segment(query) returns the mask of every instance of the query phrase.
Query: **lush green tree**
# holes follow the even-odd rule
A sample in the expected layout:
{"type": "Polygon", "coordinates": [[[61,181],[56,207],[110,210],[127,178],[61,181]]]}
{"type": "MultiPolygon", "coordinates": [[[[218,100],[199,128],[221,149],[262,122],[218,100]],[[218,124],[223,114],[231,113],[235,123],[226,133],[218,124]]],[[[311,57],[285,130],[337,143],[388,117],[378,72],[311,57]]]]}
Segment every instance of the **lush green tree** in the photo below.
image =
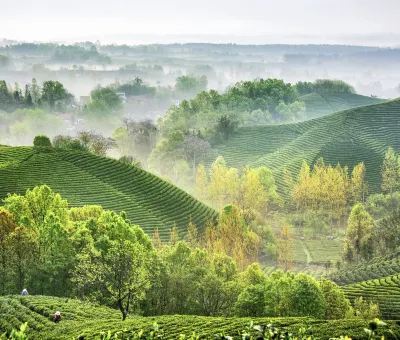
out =
{"type": "Polygon", "coordinates": [[[237,126],[236,122],[232,121],[227,115],[222,115],[218,120],[218,122],[216,128],[217,132],[218,132],[221,139],[226,141],[231,137],[235,130],[237,126]]]}
{"type": "Polygon", "coordinates": [[[50,110],[54,110],[55,108],[60,109],[64,108],[73,100],[73,96],[65,89],[63,84],[57,81],[44,81],[42,88],[42,94],[41,99],[43,103],[48,103],[50,110]]]}
{"type": "Polygon", "coordinates": [[[383,218],[375,228],[373,237],[374,239],[374,249],[377,254],[382,256],[387,254],[394,253],[400,244],[400,211],[396,210],[395,212],[384,218],[383,218]]]}
{"type": "Polygon", "coordinates": [[[14,232],[18,225],[15,224],[13,216],[7,211],[0,208],[0,274],[2,278],[0,285],[1,293],[4,294],[7,292],[8,287],[6,286],[9,281],[9,279],[11,268],[11,261],[7,261],[12,257],[10,256],[11,248],[11,241],[10,237],[12,232],[14,232]]]}
{"type": "Polygon", "coordinates": [[[40,253],[39,252],[38,236],[34,229],[25,227],[17,227],[10,235],[10,244],[12,248],[12,253],[8,260],[14,275],[15,287],[20,291],[26,287],[27,283],[36,280],[37,258],[40,253]]]}
{"type": "Polygon", "coordinates": [[[40,267],[40,277],[36,277],[31,286],[35,288],[35,291],[45,294],[46,291],[55,296],[62,296],[66,290],[68,282],[68,273],[71,268],[75,258],[74,252],[70,238],[66,229],[62,224],[59,217],[51,211],[45,218],[44,222],[39,231],[39,245],[41,262],[40,267]]]}
{"type": "Polygon", "coordinates": [[[212,142],[220,141],[229,138],[238,126],[244,125],[256,121],[257,123],[264,124],[269,122],[271,117],[279,116],[276,111],[277,106],[282,102],[288,104],[295,102],[297,98],[297,94],[294,88],[289,84],[284,83],[282,80],[272,79],[257,79],[253,81],[240,82],[228,89],[225,93],[221,94],[214,90],[199,93],[196,97],[190,100],[182,100],[181,104],[177,106],[171,106],[165,115],[158,121],[163,135],[167,135],[173,131],[179,130],[187,132],[196,133],[201,132],[202,136],[212,142]]]}
{"type": "Polygon", "coordinates": [[[304,102],[296,101],[292,103],[286,104],[283,101],[279,103],[280,104],[276,107],[276,111],[280,116],[282,121],[291,122],[304,120],[306,115],[306,107],[304,102]]]}
{"type": "Polygon", "coordinates": [[[362,204],[358,203],[353,208],[349,217],[346,232],[346,236],[344,244],[344,250],[343,257],[349,262],[354,262],[358,263],[362,260],[368,260],[372,257],[373,251],[373,241],[374,221],[362,204]]]}
{"type": "Polygon", "coordinates": [[[231,258],[225,255],[216,255],[212,260],[210,269],[197,283],[195,292],[197,303],[199,304],[202,314],[209,316],[228,315],[232,312],[234,305],[240,291],[237,282],[238,273],[235,261],[231,258]]]}
{"type": "Polygon", "coordinates": [[[100,237],[93,247],[88,246],[83,253],[78,255],[78,262],[74,271],[74,280],[81,289],[98,289],[102,297],[110,299],[113,304],[117,305],[122,314],[123,321],[125,320],[132,304],[136,304],[144,298],[146,292],[151,286],[151,267],[154,257],[150,239],[136,226],[131,225],[121,216],[111,213],[105,213],[100,220],[100,226],[105,223],[108,227],[108,232],[104,235],[100,237]]]}
{"type": "Polygon", "coordinates": [[[344,294],[340,287],[333,282],[322,278],[320,284],[325,302],[325,319],[343,319],[352,315],[353,311],[349,300],[345,298],[344,294]]]}
{"type": "Polygon", "coordinates": [[[355,313],[357,317],[362,318],[366,320],[369,320],[380,317],[380,312],[379,305],[373,302],[374,301],[369,301],[363,298],[364,297],[360,297],[354,300],[354,307],[355,313]]]}
{"type": "Polygon", "coordinates": [[[314,92],[321,93],[332,93],[336,92],[349,93],[355,93],[355,91],[353,87],[349,84],[341,80],[319,79],[317,79],[314,83],[314,92]]]}
{"type": "Polygon", "coordinates": [[[122,108],[122,103],[121,99],[117,94],[115,90],[109,87],[104,88],[99,86],[91,92],[91,97],[92,101],[88,105],[86,111],[87,112],[94,115],[107,115],[118,111],[122,108]]]}
{"type": "Polygon", "coordinates": [[[74,222],[83,221],[90,220],[88,219],[94,218],[92,219],[97,219],[101,216],[104,211],[102,207],[101,206],[93,205],[86,205],[88,206],[78,207],[74,207],[70,209],[69,210],[69,219],[74,222]]]}
{"type": "Polygon", "coordinates": [[[323,293],[321,288],[318,282],[313,278],[303,273],[299,273],[293,280],[291,287],[291,310],[290,312],[292,316],[311,316],[317,318],[322,318],[325,314],[326,305],[323,293]]]}
{"type": "Polygon", "coordinates": [[[149,158],[149,165],[150,169],[154,170],[158,173],[164,175],[168,175],[176,184],[180,178],[179,167],[179,163],[184,160],[184,134],[180,131],[175,131],[168,136],[168,138],[165,138],[160,141],[152,152],[149,158]]]}
{"type": "Polygon", "coordinates": [[[235,315],[242,317],[260,317],[265,315],[265,293],[266,288],[265,285],[258,284],[246,286],[241,292],[235,304],[235,315]]]}
{"type": "Polygon", "coordinates": [[[240,278],[241,282],[244,286],[256,285],[260,284],[262,285],[266,283],[267,278],[265,274],[262,270],[259,263],[255,261],[255,263],[250,264],[241,274],[240,278]]]}
{"type": "Polygon", "coordinates": [[[68,221],[68,202],[62,199],[60,195],[55,193],[48,186],[45,185],[36,187],[32,190],[27,189],[25,197],[15,194],[11,195],[10,193],[4,201],[5,208],[13,215],[15,220],[18,225],[28,226],[32,226],[39,228],[43,225],[46,218],[49,214],[53,213],[60,219],[60,223],[65,226],[68,221]]]}
{"type": "MultiPolygon", "coordinates": [[[[134,77],[136,78],[130,81],[123,83],[115,82],[112,86],[116,91],[124,93],[127,97],[136,96],[141,96],[146,95],[151,97],[155,95],[157,89],[148,85],[144,82],[142,78],[138,77],[134,77]]],[[[119,69],[124,71],[131,70],[133,65],[127,65],[123,68],[119,69]]]]}
{"type": "Polygon", "coordinates": [[[12,111],[14,109],[13,102],[12,94],[9,91],[6,81],[2,80],[0,82],[0,110],[8,111],[12,111]]]}
{"type": "Polygon", "coordinates": [[[152,151],[156,146],[159,135],[158,127],[152,120],[146,119],[138,121],[131,119],[124,119],[124,122],[126,129],[125,131],[120,128],[114,132],[117,134],[115,135],[118,146],[124,151],[126,155],[131,155],[140,160],[144,164],[146,164],[148,158],[152,151]]]}
{"type": "Polygon", "coordinates": [[[69,149],[79,151],[89,151],[89,150],[88,146],[84,145],[78,138],[74,138],[70,136],[69,136],[58,135],[53,138],[53,142],[52,143],[53,147],[63,149],[69,149]]]}
{"type": "Polygon", "coordinates": [[[295,86],[296,90],[300,96],[301,96],[312,93],[315,91],[315,85],[313,84],[315,83],[303,81],[305,82],[300,81],[298,82],[297,82],[295,86]]]}
{"type": "Polygon", "coordinates": [[[368,212],[372,215],[375,220],[379,220],[387,217],[393,214],[393,206],[396,207],[400,206],[400,192],[394,192],[391,197],[391,194],[386,195],[381,193],[379,194],[372,194],[367,197],[366,201],[365,206],[368,212]]]}
{"type": "Polygon", "coordinates": [[[198,77],[190,75],[182,75],[176,79],[175,87],[176,91],[183,93],[190,93],[195,94],[206,90],[207,88],[208,81],[206,76],[202,76],[198,77]]]}
{"type": "Polygon", "coordinates": [[[269,168],[263,167],[262,167],[257,168],[257,169],[259,180],[263,186],[269,200],[274,201],[280,200],[279,199],[279,197],[277,193],[277,186],[276,186],[274,177],[272,172],[269,168]]]}
{"type": "Polygon", "coordinates": [[[315,238],[318,235],[323,235],[328,229],[328,225],[326,219],[326,217],[322,214],[314,211],[310,211],[305,215],[304,220],[304,235],[307,237],[311,237],[315,238]]]}
{"type": "Polygon", "coordinates": [[[265,302],[265,314],[272,317],[276,316],[280,317],[285,316],[292,316],[292,295],[291,291],[292,287],[292,282],[295,276],[293,273],[289,272],[284,273],[282,270],[277,270],[270,275],[266,283],[265,302]]]}
{"type": "Polygon", "coordinates": [[[38,103],[38,102],[42,96],[42,90],[38,84],[36,79],[34,78],[33,77],[32,82],[30,88],[30,95],[31,93],[33,103],[38,103]]]}

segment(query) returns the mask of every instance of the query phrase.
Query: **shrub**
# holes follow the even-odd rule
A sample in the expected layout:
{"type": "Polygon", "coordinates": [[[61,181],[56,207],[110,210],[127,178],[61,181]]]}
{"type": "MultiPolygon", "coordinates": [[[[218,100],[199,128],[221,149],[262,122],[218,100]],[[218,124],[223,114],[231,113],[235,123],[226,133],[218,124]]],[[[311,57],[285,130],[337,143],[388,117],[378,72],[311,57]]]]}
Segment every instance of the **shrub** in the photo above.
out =
{"type": "Polygon", "coordinates": [[[56,148],[65,149],[69,149],[79,151],[88,151],[88,147],[83,144],[79,139],[73,138],[70,136],[64,136],[60,135],[53,138],[53,146],[56,148]]]}
{"type": "Polygon", "coordinates": [[[49,137],[48,137],[44,135],[38,135],[34,137],[33,145],[36,147],[52,147],[51,141],[50,141],[49,137]]]}

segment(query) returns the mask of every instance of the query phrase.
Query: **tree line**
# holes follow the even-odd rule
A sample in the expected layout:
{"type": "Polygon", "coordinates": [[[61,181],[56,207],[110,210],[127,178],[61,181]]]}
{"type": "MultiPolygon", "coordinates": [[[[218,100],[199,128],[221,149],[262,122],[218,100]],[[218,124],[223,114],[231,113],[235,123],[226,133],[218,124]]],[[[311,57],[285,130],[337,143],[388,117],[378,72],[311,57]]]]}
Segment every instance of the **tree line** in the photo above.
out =
{"type": "Polygon", "coordinates": [[[12,112],[18,109],[22,109],[43,108],[51,111],[55,110],[64,111],[74,103],[74,96],[65,89],[63,84],[57,81],[46,81],[40,85],[34,77],[31,83],[25,85],[24,89],[21,89],[20,85],[16,83],[14,86],[8,84],[3,80],[0,81],[0,110],[8,112],[12,112]]]}
{"type": "MultiPolygon", "coordinates": [[[[277,272],[267,277],[256,263],[240,267],[235,259],[226,253],[227,248],[208,248],[201,243],[209,237],[197,234],[196,227],[191,224],[183,242],[172,230],[169,244],[163,244],[153,237],[153,242],[140,227],[132,224],[124,212],[118,213],[103,210],[100,206],[88,206],[69,209],[67,201],[46,186],[41,186],[27,191],[25,195],[9,194],[0,210],[0,248],[1,294],[14,294],[27,287],[31,295],[35,294],[85,298],[119,309],[124,320],[129,312],[147,315],[176,314],[262,316],[309,316],[332,319],[355,316],[355,312],[337,285],[327,280],[318,281],[308,275],[277,272]]],[[[238,223],[238,209],[227,207],[219,222],[225,238],[234,233],[240,235],[242,224],[238,223]]],[[[230,245],[235,246],[235,239],[219,241],[220,246],[230,245]]]]}

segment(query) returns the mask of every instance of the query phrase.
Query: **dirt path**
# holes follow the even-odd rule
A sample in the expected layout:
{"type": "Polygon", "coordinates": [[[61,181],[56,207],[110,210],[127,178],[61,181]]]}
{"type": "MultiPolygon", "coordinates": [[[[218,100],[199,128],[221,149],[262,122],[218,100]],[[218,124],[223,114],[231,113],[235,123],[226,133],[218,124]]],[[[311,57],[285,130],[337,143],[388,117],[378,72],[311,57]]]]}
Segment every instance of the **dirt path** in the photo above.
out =
{"type": "Polygon", "coordinates": [[[303,241],[301,241],[302,247],[307,259],[307,264],[311,263],[312,262],[312,258],[310,253],[308,249],[303,241]]]}

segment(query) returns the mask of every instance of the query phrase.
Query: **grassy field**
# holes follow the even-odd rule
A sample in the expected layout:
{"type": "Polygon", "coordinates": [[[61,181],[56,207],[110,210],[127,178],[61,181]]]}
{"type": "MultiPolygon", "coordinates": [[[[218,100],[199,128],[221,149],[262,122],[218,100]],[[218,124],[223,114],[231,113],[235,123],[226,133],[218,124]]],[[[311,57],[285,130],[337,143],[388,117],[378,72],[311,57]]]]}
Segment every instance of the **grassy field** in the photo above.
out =
{"type": "Polygon", "coordinates": [[[185,235],[190,216],[201,232],[205,223],[215,216],[216,212],[175,186],[139,168],[121,163],[115,160],[79,152],[52,149],[41,151],[31,147],[0,147],[0,200],[10,193],[24,194],[27,189],[39,185],[47,184],[56,192],[60,193],[73,206],[80,206],[92,204],[100,205],[107,209],[119,212],[125,210],[129,219],[150,234],[158,226],[161,239],[168,240],[170,228],[176,223],[181,237],[185,235]]]}
{"type": "MultiPolygon", "coordinates": [[[[62,298],[35,296],[23,297],[9,296],[0,298],[0,334],[18,326],[24,322],[28,322],[28,335],[33,339],[76,339],[80,336],[85,339],[98,339],[101,332],[110,330],[114,333],[121,330],[127,335],[142,329],[149,329],[155,321],[165,330],[165,339],[178,339],[180,334],[190,335],[194,331],[199,335],[212,337],[215,333],[224,333],[228,335],[235,335],[244,330],[250,320],[249,318],[234,318],[187,316],[175,316],[143,317],[129,316],[125,322],[121,321],[119,311],[72,299],[67,301],[62,298]],[[51,315],[56,311],[60,311],[63,319],[57,324],[51,321],[51,315]]],[[[327,339],[345,334],[350,336],[354,339],[366,339],[364,329],[368,323],[361,319],[328,321],[305,318],[253,318],[254,324],[264,325],[271,323],[275,326],[286,329],[292,332],[296,332],[302,327],[312,327],[314,335],[321,339],[327,339]]],[[[388,322],[389,326],[396,334],[400,335],[400,327],[394,322],[388,322]]],[[[385,339],[393,339],[391,335],[387,333],[385,339]]]]}
{"type": "Polygon", "coordinates": [[[398,150],[400,146],[400,100],[375,105],[356,108],[328,115],[323,117],[300,123],[274,126],[262,126],[241,128],[223,145],[218,145],[213,154],[223,155],[229,167],[243,168],[247,165],[251,167],[264,166],[268,167],[273,171],[278,185],[283,186],[283,169],[288,168],[293,174],[297,174],[303,160],[313,163],[322,156],[327,164],[339,164],[349,166],[350,170],[360,162],[364,162],[370,191],[375,192],[379,191],[381,178],[380,171],[385,151],[391,146],[398,150]]]}
{"type": "Polygon", "coordinates": [[[386,100],[350,93],[310,93],[299,98],[306,104],[307,114],[307,119],[311,119],[320,117],[332,113],[345,110],[363,106],[372,105],[384,102],[386,100]]]}

